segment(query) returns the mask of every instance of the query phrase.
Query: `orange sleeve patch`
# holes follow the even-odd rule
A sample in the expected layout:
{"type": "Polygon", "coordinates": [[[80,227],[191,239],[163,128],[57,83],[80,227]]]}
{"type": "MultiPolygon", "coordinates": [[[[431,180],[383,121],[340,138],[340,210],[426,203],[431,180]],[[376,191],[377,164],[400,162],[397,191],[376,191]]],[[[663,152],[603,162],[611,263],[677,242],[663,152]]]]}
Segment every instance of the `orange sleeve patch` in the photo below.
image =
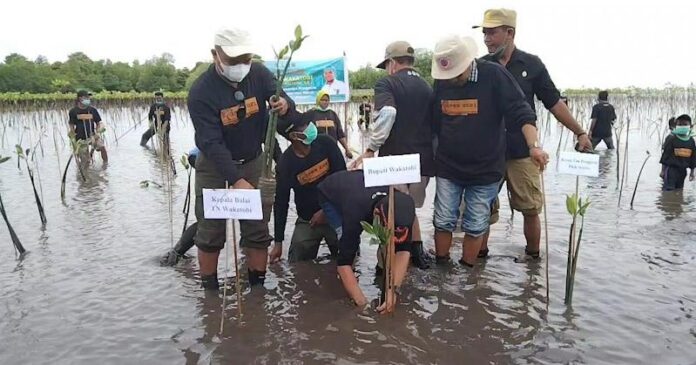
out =
{"type": "Polygon", "coordinates": [[[328,159],[325,159],[308,169],[304,171],[297,175],[297,179],[301,185],[305,185],[313,183],[317,181],[321,178],[328,174],[330,167],[328,159]]]}
{"type": "Polygon", "coordinates": [[[692,150],[689,148],[675,148],[674,150],[674,154],[677,158],[678,157],[690,158],[692,154],[692,150]]]}
{"type": "Polygon", "coordinates": [[[442,113],[446,115],[455,116],[462,116],[473,115],[478,114],[478,99],[463,99],[461,100],[445,100],[441,101],[442,113]]]}

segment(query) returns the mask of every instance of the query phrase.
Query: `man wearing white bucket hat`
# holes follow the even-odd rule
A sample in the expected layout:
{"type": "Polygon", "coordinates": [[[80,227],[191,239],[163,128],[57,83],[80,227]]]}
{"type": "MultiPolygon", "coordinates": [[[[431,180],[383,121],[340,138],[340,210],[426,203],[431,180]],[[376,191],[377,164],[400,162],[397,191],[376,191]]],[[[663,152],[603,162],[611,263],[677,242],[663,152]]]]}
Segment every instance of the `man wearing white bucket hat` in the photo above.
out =
{"type": "Polygon", "coordinates": [[[488,231],[491,206],[497,196],[500,182],[505,174],[506,146],[505,136],[506,130],[520,130],[526,141],[531,159],[542,169],[548,161],[548,155],[537,146],[536,116],[513,77],[499,64],[476,59],[477,48],[472,38],[453,35],[441,39],[435,46],[432,62],[432,77],[436,80],[434,86],[433,123],[438,139],[436,155],[436,194],[434,212],[435,241],[437,261],[441,263],[449,261],[449,253],[462,199],[465,203],[462,230],[465,234],[463,242],[463,258],[458,262],[468,267],[473,266],[483,241],[483,235],[488,231]]]}
{"type": "MultiPolygon", "coordinates": [[[[197,247],[202,285],[205,289],[217,290],[219,285],[217,278],[217,266],[219,254],[225,243],[225,220],[208,220],[204,218],[202,188],[225,188],[226,184],[235,189],[253,189],[258,183],[262,170],[262,146],[267,126],[268,104],[284,118],[301,118],[293,103],[283,92],[277,100],[270,100],[277,90],[274,76],[262,63],[252,62],[252,56],[256,51],[247,32],[235,29],[219,31],[214,37],[214,47],[211,51],[214,62],[196,81],[191,88],[188,97],[188,107],[195,130],[195,142],[200,151],[196,161],[196,213],[198,228],[194,240],[197,247]]],[[[267,221],[242,221],[240,223],[241,236],[240,245],[246,252],[250,285],[263,284],[267,265],[267,250],[273,238],[269,234],[267,221]]]]}
{"type": "MultiPolygon", "coordinates": [[[[527,101],[531,107],[535,110],[535,95],[558,121],[575,134],[580,150],[593,150],[592,144],[587,134],[570,112],[566,103],[562,101],[561,96],[542,61],[537,56],[524,52],[516,47],[514,41],[517,27],[515,10],[501,9],[487,9],[482,23],[473,27],[482,29],[489,54],[484,59],[501,64],[510,72],[524,93],[527,101]]],[[[507,133],[507,154],[506,181],[512,208],[522,213],[524,218],[524,232],[527,243],[525,252],[529,257],[538,258],[541,233],[541,224],[539,216],[543,205],[543,199],[538,168],[530,160],[524,137],[516,129],[507,133]]],[[[485,257],[488,251],[486,234],[481,257],[485,257]]]]}

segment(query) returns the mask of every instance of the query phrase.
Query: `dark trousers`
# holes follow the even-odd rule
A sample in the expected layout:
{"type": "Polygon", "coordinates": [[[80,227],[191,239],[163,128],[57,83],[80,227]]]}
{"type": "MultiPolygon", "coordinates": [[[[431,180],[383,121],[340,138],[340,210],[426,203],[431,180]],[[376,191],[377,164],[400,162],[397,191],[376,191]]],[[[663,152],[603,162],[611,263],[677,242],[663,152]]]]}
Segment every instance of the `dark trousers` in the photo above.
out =
{"type": "MultiPolygon", "coordinates": [[[[151,138],[155,135],[160,127],[158,127],[152,126],[144,132],[141,138],[141,145],[144,145],[148,143],[151,138]]],[[[169,139],[169,133],[171,129],[171,125],[167,124],[167,129],[164,137],[166,142],[164,143],[168,143],[169,139]]]]}
{"type": "Polygon", "coordinates": [[[663,191],[668,191],[679,190],[683,189],[685,180],[687,175],[687,171],[686,168],[681,168],[670,166],[666,166],[663,181],[663,191]]]}
{"type": "Polygon", "coordinates": [[[615,148],[612,136],[602,137],[598,137],[592,136],[591,140],[593,148],[594,149],[600,142],[604,141],[605,145],[606,145],[607,149],[611,150],[615,148]]]}

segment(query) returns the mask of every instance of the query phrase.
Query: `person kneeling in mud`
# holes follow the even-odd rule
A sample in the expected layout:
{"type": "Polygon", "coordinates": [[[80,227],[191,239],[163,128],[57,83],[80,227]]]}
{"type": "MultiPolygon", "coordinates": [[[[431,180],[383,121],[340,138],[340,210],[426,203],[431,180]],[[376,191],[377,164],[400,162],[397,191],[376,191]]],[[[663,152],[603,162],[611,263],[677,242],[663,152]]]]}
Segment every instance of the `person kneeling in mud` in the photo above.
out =
{"type": "MultiPolygon", "coordinates": [[[[382,225],[387,225],[388,200],[388,187],[365,187],[363,170],[352,171],[341,171],[327,177],[319,186],[319,201],[322,211],[330,225],[335,230],[339,240],[338,248],[337,269],[340,279],[349,296],[357,307],[363,308],[369,303],[360,287],[352,267],[357,252],[360,244],[360,236],[363,230],[360,222],[365,221],[371,223],[376,216],[382,225]]],[[[409,265],[412,245],[411,234],[415,217],[415,204],[411,197],[396,190],[394,197],[395,247],[395,261],[393,266],[395,289],[396,296],[404,279],[409,265]]],[[[382,313],[392,312],[399,298],[390,297],[376,310],[382,313]]]]}
{"type": "Polygon", "coordinates": [[[334,231],[327,223],[319,205],[317,185],[327,177],[336,172],[346,170],[346,165],[339,149],[334,140],[327,136],[318,134],[316,125],[305,120],[292,122],[280,119],[277,128],[278,133],[290,141],[291,145],[283,154],[278,164],[276,176],[277,184],[274,208],[275,243],[269,254],[269,263],[275,263],[281,259],[291,189],[294,193],[294,200],[298,216],[295,225],[287,258],[292,262],[316,259],[321,241],[325,240],[333,257],[337,256],[338,240],[334,231]]]}
{"type": "MultiPolygon", "coordinates": [[[[166,266],[173,266],[177,264],[179,260],[183,259],[185,255],[194,245],[194,240],[197,230],[197,222],[195,222],[186,229],[177,243],[160,261],[161,265],[166,266]]],[[[188,161],[191,168],[195,169],[195,165],[196,159],[200,151],[195,147],[188,153],[188,161]]]]}

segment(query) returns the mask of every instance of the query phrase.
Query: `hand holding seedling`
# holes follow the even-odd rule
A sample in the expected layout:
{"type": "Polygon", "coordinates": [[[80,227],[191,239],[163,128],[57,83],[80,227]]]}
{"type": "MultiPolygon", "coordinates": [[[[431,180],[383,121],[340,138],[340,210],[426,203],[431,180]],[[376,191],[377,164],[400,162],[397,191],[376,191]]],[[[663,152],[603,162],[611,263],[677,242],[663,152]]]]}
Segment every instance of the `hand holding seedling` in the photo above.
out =
{"type": "Polygon", "coordinates": [[[270,100],[270,104],[273,112],[275,112],[282,116],[286,114],[288,110],[288,104],[286,99],[282,97],[277,97],[279,98],[273,98],[270,100]]]}

